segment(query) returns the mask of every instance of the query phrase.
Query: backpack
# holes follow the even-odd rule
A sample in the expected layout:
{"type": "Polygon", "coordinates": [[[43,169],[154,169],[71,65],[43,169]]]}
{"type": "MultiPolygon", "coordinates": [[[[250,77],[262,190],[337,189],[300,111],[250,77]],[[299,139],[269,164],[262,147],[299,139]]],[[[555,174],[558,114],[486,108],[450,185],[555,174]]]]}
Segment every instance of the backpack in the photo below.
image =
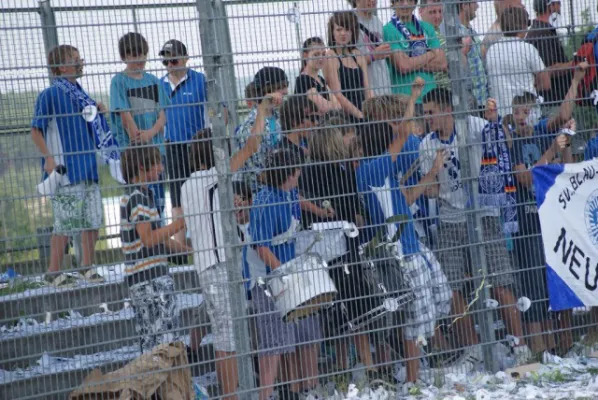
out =
{"type": "Polygon", "coordinates": [[[594,91],[598,91],[598,71],[596,50],[598,50],[598,28],[597,28],[585,38],[582,44],[574,55],[573,61],[575,66],[584,61],[588,62],[590,67],[584,78],[580,83],[578,89],[578,98],[577,103],[581,106],[594,106],[594,99],[592,95],[594,91]]]}

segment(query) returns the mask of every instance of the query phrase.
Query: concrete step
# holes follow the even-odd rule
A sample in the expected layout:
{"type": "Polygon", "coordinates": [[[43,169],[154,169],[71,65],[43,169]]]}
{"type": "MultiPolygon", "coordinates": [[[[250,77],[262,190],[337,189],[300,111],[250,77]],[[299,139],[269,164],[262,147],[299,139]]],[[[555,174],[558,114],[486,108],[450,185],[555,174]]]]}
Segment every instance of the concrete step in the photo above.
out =
{"type": "MultiPolygon", "coordinates": [[[[128,298],[128,290],[121,274],[106,274],[104,283],[80,283],[77,287],[67,288],[57,288],[50,286],[24,291],[26,292],[0,296],[0,326],[10,321],[25,317],[43,320],[47,312],[56,313],[67,312],[74,309],[83,315],[87,316],[98,312],[100,304],[107,303],[109,308],[114,309],[122,308],[123,299],[128,298]]],[[[170,268],[174,279],[177,292],[182,293],[188,293],[199,288],[199,284],[196,272],[191,266],[170,268]]]]}
{"type": "MultiPolygon", "coordinates": [[[[16,332],[8,332],[0,333],[0,369],[11,370],[18,368],[25,368],[32,365],[46,353],[52,356],[71,357],[78,355],[106,352],[137,343],[132,308],[109,314],[104,313],[82,318],[56,320],[47,325],[29,326],[16,332]]],[[[181,310],[181,323],[185,333],[190,328],[200,326],[205,327],[209,333],[209,319],[202,304],[203,300],[200,294],[193,295],[177,295],[177,301],[181,310]],[[195,315],[199,315],[199,321],[194,320],[195,315]]]]}
{"type": "MultiPolygon", "coordinates": [[[[139,355],[129,351],[119,360],[100,363],[90,367],[76,368],[41,374],[20,379],[4,379],[0,370],[0,399],[12,400],[21,399],[35,399],[66,400],[71,392],[80,385],[92,370],[99,369],[104,373],[116,370],[122,367],[139,355]]],[[[202,350],[199,355],[200,359],[195,363],[190,366],[192,376],[201,376],[213,372],[215,369],[213,349],[210,345],[202,346],[202,350]]]]}

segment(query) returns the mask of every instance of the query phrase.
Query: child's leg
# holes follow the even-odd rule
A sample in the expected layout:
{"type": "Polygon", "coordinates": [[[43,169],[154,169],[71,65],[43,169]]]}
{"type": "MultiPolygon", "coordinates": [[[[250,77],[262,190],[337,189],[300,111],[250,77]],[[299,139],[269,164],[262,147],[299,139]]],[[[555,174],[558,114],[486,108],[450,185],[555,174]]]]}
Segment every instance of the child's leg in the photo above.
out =
{"type": "Polygon", "coordinates": [[[483,238],[486,243],[484,247],[487,263],[488,273],[493,275],[492,278],[487,280],[492,286],[493,297],[500,303],[500,314],[506,326],[507,332],[519,339],[519,346],[523,346],[526,344],[523,335],[523,327],[521,317],[521,313],[516,306],[517,300],[514,295],[512,288],[514,284],[513,271],[511,260],[506,245],[499,217],[483,217],[482,222],[483,238]]]}
{"type": "Polygon", "coordinates": [[[403,276],[406,288],[411,289],[414,297],[412,302],[407,306],[405,311],[406,319],[406,325],[403,330],[404,354],[406,359],[415,358],[406,362],[407,376],[407,382],[415,382],[418,376],[421,351],[417,342],[419,339],[428,339],[434,336],[436,323],[437,312],[432,289],[434,285],[431,276],[431,269],[427,260],[421,255],[416,255],[405,258],[402,268],[403,276]]]}
{"type": "Polygon", "coordinates": [[[302,389],[313,389],[317,385],[319,345],[322,340],[322,332],[319,316],[313,316],[308,318],[303,319],[294,325],[296,330],[296,336],[298,347],[297,351],[289,355],[289,360],[292,360],[290,368],[298,368],[298,377],[302,381],[296,384],[291,384],[291,391],[298,392],[302,389]]]}
{"type": "Polygon", "coordinates": [[[94,264],[95,246],[99,236],[99,228],[101,227],[103,218],[103,208],[100,190],[98,184],[84,185],[83,187],[85,191],[82,220],[84,225],[85,230],[81,232],[82,250],[82,266],[90,266],[94,264]]]}
{"type": "Polygon", "coordinates": [[[50,261],[47,272],[50,274],[59,272],[63,263],[65,254],[65,249],[68,243],[68,236],[64,235],[52,235],[51,239],[50,248],[50,261]]]}
{"type": "Polygon", "coordinates": [[[450,287],[452,292],[451,310],[449,313],[453,326],[453,331],[456,336],[454,341],[461,347],[476,345],[479,343],[477,335],[475,331],[473,319],[470,313],[466,313],[466,309],[467,303],[463,295],[464,285],[463,280],[468,269],[468,263],[467,250],[459,247],[468,241],[467,225],[464,223],[440,223],[437,230],[435,239],[438,249],[437,255],[439,263],[450,287]]]}
{"type": "Polygon", "coordinates": [[[279,353],[275,355],[269,355],[259,356],[260,384],[259,400],[267,400],[274,391],[274,387],[275,381],[278,374],[278,370],[281,356],[279,353]]]}
{"type": "Polygon", "coordinates": [[[223,266],[219,265],[209,268],[198,275],[200,280],[208,314],[210,317],[212,329],[212,333],[214,337],[214,347],[216,355],[216,370],[223,396],[227,397],[233,395],[237,391],[238,383],[238,369],[235,354],[235,341],[233,325],[233,318],[229,287],[226,270],[223,266]]]}
{"type": "Polygon", "coordinates": [[[294,326],[283,322],[280,314],[276,308],[272,299],[265,294],[263,288],[256,286],[251,290],[252,306],[252,313],[255,314],[255,322],[257,330],[257,342],[259,358],[260,400],[265,400],[275,391],[273,386],[278,375],[281,356],[288,353],[295,352],[295,347],[296,339],[294,326]]]}

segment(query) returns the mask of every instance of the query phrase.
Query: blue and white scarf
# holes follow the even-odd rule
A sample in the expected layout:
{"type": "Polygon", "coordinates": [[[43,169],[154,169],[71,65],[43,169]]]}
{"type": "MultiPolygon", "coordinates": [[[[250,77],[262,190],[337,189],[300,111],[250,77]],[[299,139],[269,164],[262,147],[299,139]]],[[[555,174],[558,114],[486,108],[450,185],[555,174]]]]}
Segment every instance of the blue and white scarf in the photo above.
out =
{"type": "Polygon", "coordinates": [[[516,187],[514,178],[512,172],[512,165],[505,132],[503,128],[500,116],[497,122],[489,122],[484,127],[482,133],[482,146],[483,150],[481,163],[480,174],[478,182],[480,205],[487,207],[500,207],[504,233],[514,233],[518,232],[518,225],[516,203],[516,187]]]}
{"type": "Polygon", "coordinates": [[[71,100],[77,104],[82,115],[93,131],[96,147],[104,163],[109,165],[111,174],[114,179],[121,184],[125,184],[120,165],[120,154],[117,141],[113,136],[111,132],[105,117],[98,111],[96,102],[78,85],[74,84],[63,78],[58,78],[53,81],[53,85],[57,87],[70,96],[71,100]]]}
{"type": "Polygon", "coordinates": [[[425,33],[418,20],[413,14],[412,17],[412,21],[415,26],[417,34],[414,38],[412,34],[401,20],[395,14],[391,18],[391,22],[395,27],[409,42],[409,57],[415,57],[423,55],[428,51],[428,45],[426,40],[425,33]]]}

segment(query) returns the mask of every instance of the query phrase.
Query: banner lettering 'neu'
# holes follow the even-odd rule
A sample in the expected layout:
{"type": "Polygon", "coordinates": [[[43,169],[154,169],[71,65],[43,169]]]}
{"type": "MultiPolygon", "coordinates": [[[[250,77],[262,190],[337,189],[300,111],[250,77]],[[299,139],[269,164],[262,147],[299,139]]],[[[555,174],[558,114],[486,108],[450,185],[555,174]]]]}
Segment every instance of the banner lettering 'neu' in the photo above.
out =
{"type": "Polygon", "coordinates": [[[533,178],[545,252],[550,306],[555,311],[584,306],[598,306],[598,159],[575,164],[558,165],[554,164],[533,168],[533,178]]]}

